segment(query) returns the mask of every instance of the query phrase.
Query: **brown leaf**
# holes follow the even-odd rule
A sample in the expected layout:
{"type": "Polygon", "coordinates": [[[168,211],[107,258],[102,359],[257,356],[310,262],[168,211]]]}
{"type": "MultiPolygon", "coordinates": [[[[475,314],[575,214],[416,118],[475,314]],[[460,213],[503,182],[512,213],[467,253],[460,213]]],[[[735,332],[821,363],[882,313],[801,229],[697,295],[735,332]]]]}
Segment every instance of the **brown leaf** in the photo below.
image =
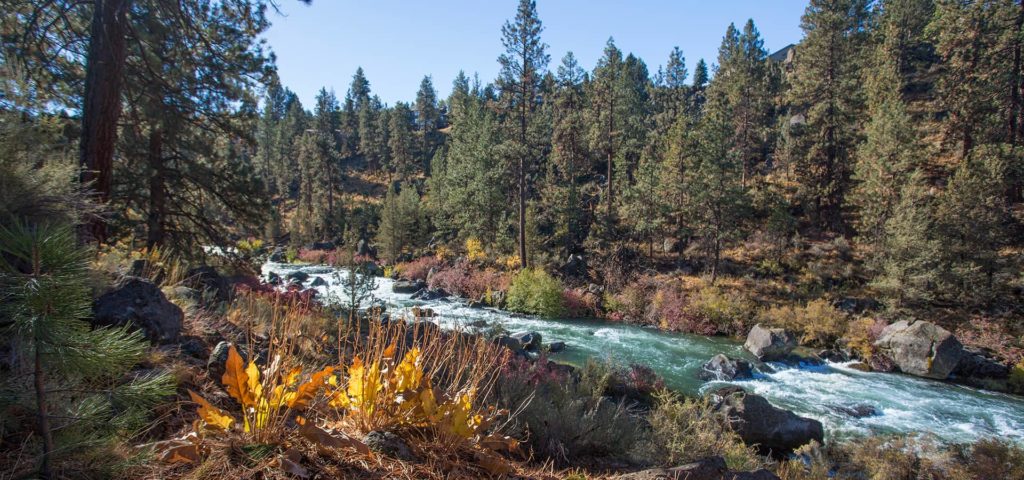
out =
{"type": "Polygon", "coordinates": [[[195,464],[201,462],[199,446],[195,441],[199,437],[193,432],[187,436],[154,443],[152,445],[159,460],[168,463],[186,463],[195,464]]]}
{"type": "Polygon", "coordinates": [[[300,464],[301,459],[301,455],[299,451],[293,448],[290,448],[284,453],[280,459],[280,468],[286,473],[302,478],[309,478],[310,474],[308,470],[300,464]]]}
{"type": "Polygon", "coordinates": [[[485,437],[479,442],[482,447],[497,452],[513,452],[518,450],[520,442],[514,438],[492,434],[485,437]]]}
{"type": "Polygon", "coordinates": [[[311,422],[307,421],[299,427],[299,433],[304,437],[320,447],[329,448],[351,448],[363,454],[370,455],[370,448],[364,443],[339,432],[333,433],[316,426],[311,422]]]}
{"type": "Polygon", "coordinates": [[[248,381],[248,376],[246,372],[246,367],[241,357],[233,345],[229,347],[228,358],[225,365],[225,372],[222,377],[222,382],[226,389],[228,394],[234,398],[244,407],[255,405],[255,400],[249,390],[248,381]]]}
{"type": "Polygon", "coordinates": [[[483,467],[490,475],[495,476],[507,475],[513,471],[512,465],[507,460],[500,456],[479,450],[473,453],[479,466],[483,467]]]}
{"type": "Polygon", "coordinates": [[[307,407],[309,403],[315,396],[320,389],[327,384],[327,380],[333,373],[334,367],[327,366],[322,370],[311,375],[311,379],[302,384],[297,388],[295,396],[288,403],[288,408],[298,409],[307,407]]]}

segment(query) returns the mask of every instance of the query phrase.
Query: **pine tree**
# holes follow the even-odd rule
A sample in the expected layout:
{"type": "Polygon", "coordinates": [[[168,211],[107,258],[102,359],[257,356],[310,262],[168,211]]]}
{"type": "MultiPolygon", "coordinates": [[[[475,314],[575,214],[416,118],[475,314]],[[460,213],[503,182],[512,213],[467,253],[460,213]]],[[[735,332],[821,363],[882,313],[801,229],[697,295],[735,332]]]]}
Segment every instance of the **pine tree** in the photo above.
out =
{"type": "Polygon", "coordinates": [[[408,183],[402,185],[398,192],[393,185],[388,191],[381,209],[381,216],[377,236],[377,243],[383,254],[384,258],[394,261],[408,249],[417,246],[426,233],[425,218],[420,207],[420,198],[413,185],[408,183]]]}
{"type": "Polygon", "coordinates": [[[415,107],[416,113],[416,129],[418,140],[418,149],[421,162],[425,172],[430,172],[430,160],[433,156],[439,143],[439,135],[437,131],[440,125],[440,113],[437,103],[437,96],[430,76],[425,76],[422,81],[416,97],[415,107]]]}
{"type": "Polygon", "coordinates": [[[528,195],[527,177],[534,168],[539,156],[537,140],[530,135],[536,115],[541,81],[549,60],[546,48],[540,37],[543,28],[537,13],[535,0],[520,0],[514,21],[507,21],[502,28],[502,41],[505,51],[498,59],[501,67],[497,86],[501,92],[502,108],[508,124],[508,154],[512,164],[516,184],[518,212],[518,254],[524,269],[529,264],[526,240],[526,218],[528,195]]]}
{"type": "Polygon", "coordinates": [[[860,138],[863,103],[861,85],[863,56],[869,18],[868,0],[811,0],[801,21],[805,36],[799,45],[790,81],[791,85],[787,98],[796,113],[804,117],[803,123],[793,128],[789,137],[792,166],[799,184],[802,203],[819,228],[842,228],[843,220],[841,208],[848,188],[854,150],[860,138]]]}
{"type": "Polygon", "coordinates": [[[407,180],[419,171],[419,165],[416,155],[413,112],[408,105],[402,102],[398,102],[389,114],[389,148],[393,170],[400,180],[407,180]]]}
{"type": "Polygon", "coordinates": [[[685,180],[685,207],[689,225],[697,237],[710,265],[711,282],[716,282],[718,271],[722,249],[741,232],[743,221],[749,209],[749,200],[742,185],[742,164],[735,151],[730,148],[729,140],[732,132],[730,123],[721,110],[710,110],[692,132],[695,137],[691,142],[693,150],[687,161],[685,180]]]}
{"type": "Polygon", "coordinates": [[[556,243],[560,243],[565,253],[574,253],[580,246],[585,237],[584,210],[581,188],[581,177],[587,173],[590,162],[586,139],[587,128],[584,110],[586,103],[585,92],[586,72],[581,68],[572,52],[567,52],[558,69],[558,87],[554,96],[553,115],[551,167],[554,171],[548,176],[549,180],[545,194],[545,209],[552,211],[554,218],[556,243]]]}
{"type": "Polygon", "coordinates": [[[154,403],[173,393],[173,380],[166,374],[129,376],[129,370],[145,358],[148,347],[141,334],[121,328],[93,328],[83,319],[90,316],[92,303],[88,266],[90,253],[78,246],[71,228],[48,224],[29,224],[16,220],[0,228],[0,304],[5,320],[2,331],[11,371],[1,393],[6,400],[26,406],[36,416],[36,432],[24,453],[37,456],[40,478],[53,478],[59,462],[89,447],[103,446],[106,441],[141,427],[154,403]]]}
{"type": "Polygon", "coordinates": [[[708,66],[702,57],[695,66],[694,76],[688,104],[690,116],[695,118],[700,116],[706,99],[705,93],[709,79],[708,66]]]}
{"type": "Polygon", "coordinates": [[[938,205],[937,221],[942,243],[942,284],[938,290],[952,300],[970,305],[986,305],[998,296],[1006,287],[1005,273],[1008,266],[1000,251],[1011,242],[1014,221],[1005,194],[1008,183],[1011,161],[1020,162],[1020,154],[1010,149],[996,146],[980,146],[973,149],[969,157],[959,165],[938,205]]]}
{"type": "Polygon", "coordinates": [[[922,174],[916,169],[908,175],[899,187],[898,200],[891,213],[882,226],[882,231],[868,264],[876,274],[871,283],[889,302],[890,308],[896,309],[927,304],[935,300],[935,292],[939,284],[942,244],[936,236],[934,214],[934,204],[922,174]]]}
{"type": "Polygon", "coordinates": [[[871,247],[880,247],[887,233],[886,224],[893,215],[901,201],[899,196],[913,171],[922,164],[922,149],[901,95],[903,85],[899,71],[904,55],[899,47],[901,34],[898,30],[903,25],[889,18],[890,13],[883,6],[880,37],[877,41],[866,84],[868,121],[865,130],[866,140],[857,148],[854,175],[855,184],[850,196],[850,203],[857,208],[856,225],[858,234],[871,247]]]}
{"type": "Polygon", "coordinates": [[[332,91],[321,89],[317,96],[313,122],[313,133],[318,152],[315,157],[318,163],[315,168],[323,170],[313,177],[324,183],[315,185],[319,196],[326,197],[326,210],[319,229],[326,238],[332,238],[340,233],[339,228],[338,211],[335,207],[334,197],[340,175],[339,163],[341,138],[339,133],[340,123],[337,100],[332,91]]]}

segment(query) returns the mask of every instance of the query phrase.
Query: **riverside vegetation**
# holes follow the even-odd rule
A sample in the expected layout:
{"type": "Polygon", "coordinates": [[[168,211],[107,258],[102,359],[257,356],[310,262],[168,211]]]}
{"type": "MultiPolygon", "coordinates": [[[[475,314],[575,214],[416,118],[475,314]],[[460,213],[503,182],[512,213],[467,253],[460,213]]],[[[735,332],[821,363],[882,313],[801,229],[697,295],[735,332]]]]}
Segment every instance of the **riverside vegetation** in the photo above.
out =
{"type": "Polygon", "coordinates": [[[267,0],[96,0],[92,2],[0,0],[0,313],[0,478],[656,478],[702,474],[710,478],[1024,479],[1024,449],[1000,437],[957,444],[922,435],[870,435],[851,442],[813,436],[814,425],[749,393],[718,390],[697,398],[670,391],[649,367],[594,360],[573,368],[495,341],[490,333],[440,329],[425,310],[394,313],[371,297],[378,274],[401,279],[427,295],[457,295],[475,304],[549,318],[594,317],[692,334],[743,338],[760,361],[857,361],[859,369],[905,373],[1015,394],[1024,393],[1024,299],[1022,207],[1024,203],[1024,4],[1016,0],[809,0],[800,43],[769,54],[753,21],[726,28],[717,59],[689,67],[678,46],[656,71],[609,39],[597,64],[588,72],[570,52],[552,69],[536,1],[522,0],[502,30],[501,74],[493,82],[459,73],[445,99],[425,76],[413,102],[383,105],[360,67],[342,101],[324,87],[310,112],[277,77],[272,55],[260,41],[278,6],[267,0]],[[813,431],[805,445],[765,448],[774,439],[752,440],[750,411],[813,431]],[[305,269],[281,278],[259,278],[259,267],[267,261],[338,273],[339,298],[319,297],[305,269]]]}

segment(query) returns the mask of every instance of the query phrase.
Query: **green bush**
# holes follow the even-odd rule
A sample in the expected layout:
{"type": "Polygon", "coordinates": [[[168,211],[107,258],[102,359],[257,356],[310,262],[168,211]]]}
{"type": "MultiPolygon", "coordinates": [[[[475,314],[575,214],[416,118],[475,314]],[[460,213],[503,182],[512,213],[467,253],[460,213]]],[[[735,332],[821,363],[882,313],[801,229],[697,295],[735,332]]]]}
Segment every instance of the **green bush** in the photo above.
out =
{"type": "Polygon", "coordinates": [[[523,269],[514,276],[507,295],[506,307],[513,311],[549,317],[557,317],[565,315],[566,311],[563,292],[564,288],[559,281],[541,269],[523,269]]]}
{"type": "Polygon", "coordinates": [[[740,292],[723,291],[717,287],[707,287],[700,290],[693,298],[689,306],[690,314],[697,318],[716,326],[718,332],[729,335],[745,335],[752,323],[756,310],[755,304],[740,292]]]}
{"type": "Polygon", "coordinates": [[[690,463],[709,456],[722,456],[731,469],[742,470],[752,470],[762,467],[764,463],[752,448],[746,446],[735,432],[731,430],[714,411],[713,406],[705,399],[682,399],[675,394],[667,392],[657,394],[658,405],[650,414],[647,419],[650,425],[650,435],[646,454],[650,462],[667,465],[676,465],[690,463]]]}

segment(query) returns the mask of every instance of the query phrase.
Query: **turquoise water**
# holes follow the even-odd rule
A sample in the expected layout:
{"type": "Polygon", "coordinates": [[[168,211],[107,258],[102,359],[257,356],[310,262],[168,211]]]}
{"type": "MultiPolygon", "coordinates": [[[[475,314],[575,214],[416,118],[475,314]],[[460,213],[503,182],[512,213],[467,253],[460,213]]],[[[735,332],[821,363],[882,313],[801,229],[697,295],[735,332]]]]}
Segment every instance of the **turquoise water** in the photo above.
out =
{"type": "MultiPolygon", "coordinates": [[[[847,437],[879,432],[910,433],[929,433],[949,442],[969,442],[981,437],[992,436],[1024,442],[1024,398],[981,390],[899,374],[867,373],[854,370],[841,363],[830,363],[820,367],[796,368],[774,365],[776,371],[751,380],[732,382],[767,398],[772,404],[821,421],[830,437],[847,437]],[[881,415],[856,419],[836,411],[834,405],[861,405],[873,406],[881,415]]],[[[722,353],[734,357],[751,358],[738,342],[729,339],[669,333],[650,328],[595,320],[551,319],[517,315],[494,309],[470,308],[459,300],[415,301],[408,295],[391,293],[392,280],[380,278],[374,296],[390,304],[392,312],[416,306],[428,306],[439,316],[432,319],[443,326],[453,328],[484,320],[490,325],[499,325],[511,332],[534,331],[541,333],[545,343],[562,340],[569,346],[565,352],[551,355],[552,360],[580,365],[590,358],[608,359],[623,365],[637,363],[649,366],[663,378],[668,387],[695,396],[724,382],[701,382],[696,376],[702,364],[715,354],[722,353]]],[[[326,298],[339,292],[332,271],[324,267],[305,267],[311,278],[323,277],[329,285],[316,288],[326,298]]],[[[282,275],[301,267],[281,264],[266,264],[263,272],[273,271],[282,275]]]]}

